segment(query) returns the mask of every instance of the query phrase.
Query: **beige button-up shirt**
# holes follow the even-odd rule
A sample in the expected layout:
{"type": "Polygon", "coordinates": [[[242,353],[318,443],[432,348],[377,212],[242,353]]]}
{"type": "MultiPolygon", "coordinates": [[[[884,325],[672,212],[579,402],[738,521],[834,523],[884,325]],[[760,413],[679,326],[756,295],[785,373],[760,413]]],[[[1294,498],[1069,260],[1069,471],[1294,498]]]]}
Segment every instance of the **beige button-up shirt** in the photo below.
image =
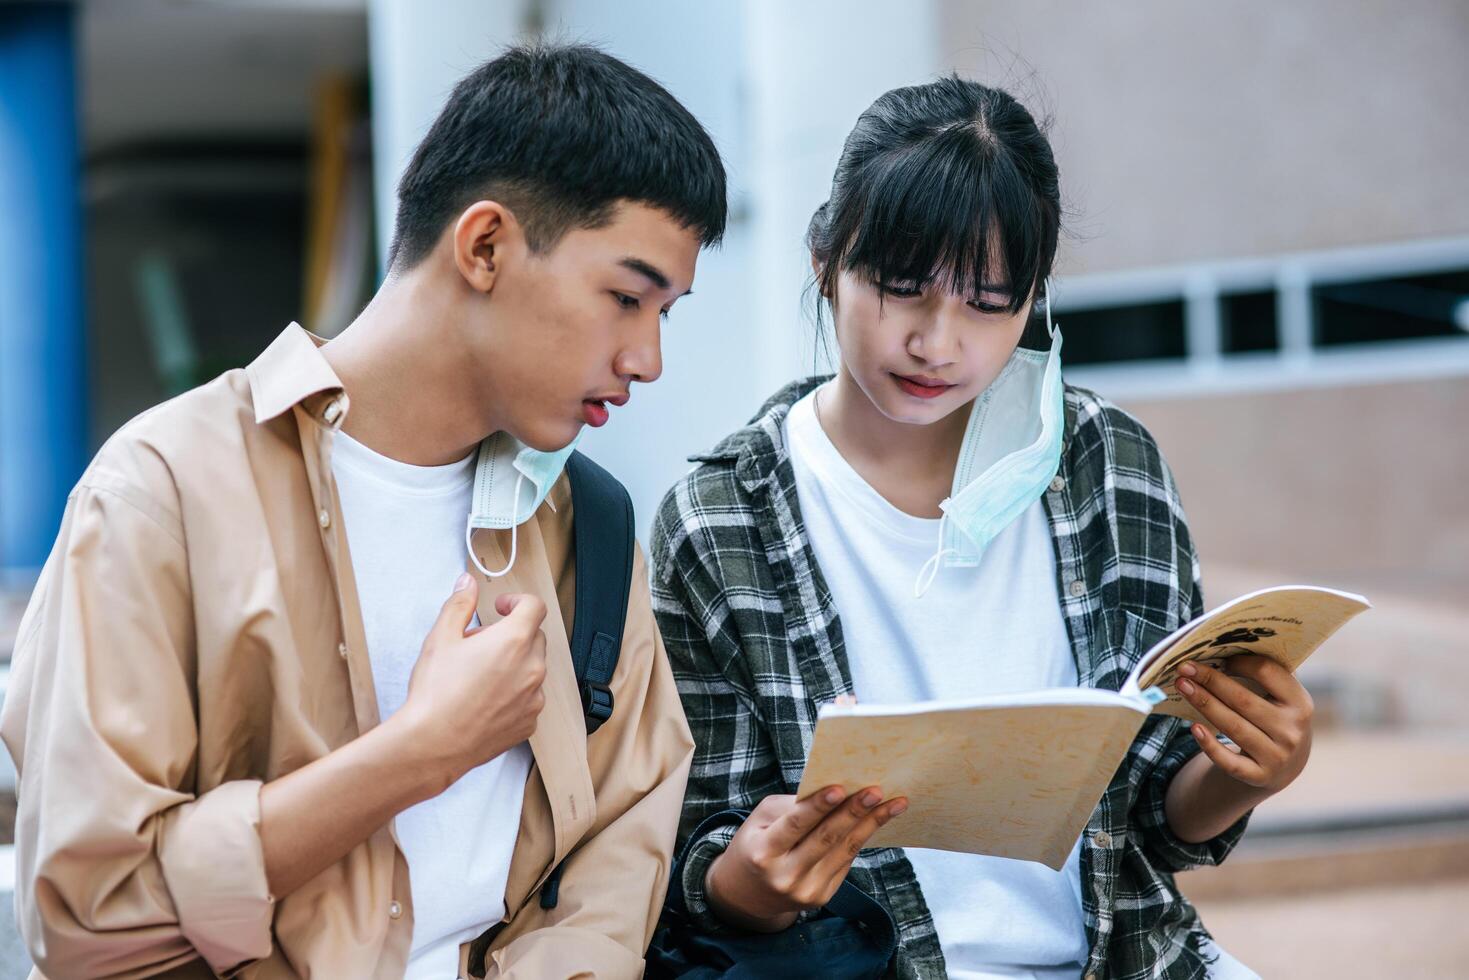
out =
{"type": "MultiPolygon", "coordinates": [[[[414,916],[407,864],[389,823],[302,887],[277,901],[269,894],[258,830],[260,786],[343,745],[379,722],[359,605],[330,463],[333,435],[350,410],[347,395],[310,335],[293,323],[254,363],[141,415],[108,440],[70,497],[58,539],[21,624],[0,731],[19,769],[16,890],[19,925],[38,967],[53,977],[237,975],[252,978],[400,978],[410,949],[414,916]]],[[[567,644],[575,589],[570,488],[564,476],[533,520],[519,529],[519,554],[510,576],[480,585],[480,617],[495,622],[494,597],[503,592],[532,592],[547,601],[546,705],[530,743],[534,757],[506,891],[507,916],[486,960],[490,977],[638,977],[664,892],[693,744],[649,606],[643,556],[636,557],[623,646],[613,683],[615,714],[588,738],[567,644]],[[541,909],[537,890],[554,865],[566,862],[555,909],[541,909]]],[[[486,560],[505,556],[509,532],[478,531],[476,545],[486,560]]]]}

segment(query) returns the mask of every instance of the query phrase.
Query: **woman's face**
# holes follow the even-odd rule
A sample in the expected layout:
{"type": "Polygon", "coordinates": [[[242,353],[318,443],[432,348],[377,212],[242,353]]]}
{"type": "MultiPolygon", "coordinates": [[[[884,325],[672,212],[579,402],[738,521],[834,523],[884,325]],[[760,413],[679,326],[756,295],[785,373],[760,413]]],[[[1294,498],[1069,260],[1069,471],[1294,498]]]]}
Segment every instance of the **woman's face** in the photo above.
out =
{"type": "Polygon", "coordinates": [[[838,279],[833,304],[835,328],[844,369],[883,415],[894,421],[920,425],[935,423],[970,403],[998,376],[1019,343],[1034,299],[1029,296],[1018,313],[1009,313],[1010,286],[999,276],[976,295],[951,292],[941,280],[919,288],[911,283],[873,283],[861,274],[843,270],[838,279]]]}

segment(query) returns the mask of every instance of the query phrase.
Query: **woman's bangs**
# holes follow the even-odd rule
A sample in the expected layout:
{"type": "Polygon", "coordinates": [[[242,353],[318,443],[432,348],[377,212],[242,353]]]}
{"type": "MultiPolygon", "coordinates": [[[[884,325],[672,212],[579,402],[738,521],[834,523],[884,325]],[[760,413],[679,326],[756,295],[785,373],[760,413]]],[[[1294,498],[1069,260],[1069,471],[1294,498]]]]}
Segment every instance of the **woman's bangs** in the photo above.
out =
{"type": "Polygon", "coordinates": [[[852,210],[855,226],[840,237],[850,242],[841,265],[878,283],[941,284],[947,289],[975,296],[987,291],[1009,291],[1008,311],[1022,310],[1038,277],[1043,222],[1033,197],[1009,160],[994,152],[967,127],[958,127],[872,165],[875,169],[864,200],[852,210]]]}

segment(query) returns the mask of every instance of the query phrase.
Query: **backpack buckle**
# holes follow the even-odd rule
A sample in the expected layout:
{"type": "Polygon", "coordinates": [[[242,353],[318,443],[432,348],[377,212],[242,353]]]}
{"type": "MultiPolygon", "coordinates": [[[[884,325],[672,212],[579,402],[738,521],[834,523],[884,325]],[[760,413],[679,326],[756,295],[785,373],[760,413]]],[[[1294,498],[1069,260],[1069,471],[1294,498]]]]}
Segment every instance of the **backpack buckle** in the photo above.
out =
{"type": "Polygon", "coordinates": [[[581,685],[580,692],[586,723],[587,731],[589,735],[595,732],[612,716],[614,700],[612,693],[606,685],[594,684],[588,681],[581,685]]]}

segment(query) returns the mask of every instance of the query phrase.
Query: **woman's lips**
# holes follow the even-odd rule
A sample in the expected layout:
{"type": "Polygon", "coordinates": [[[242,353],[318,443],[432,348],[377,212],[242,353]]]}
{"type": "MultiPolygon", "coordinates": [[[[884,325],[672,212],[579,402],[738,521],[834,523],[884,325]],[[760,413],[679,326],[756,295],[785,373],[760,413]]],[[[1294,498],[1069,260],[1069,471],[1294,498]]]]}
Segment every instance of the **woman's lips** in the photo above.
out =
{"type": "Polygon", "coordinates": [[[955,386],[948,384],[915,377],[893,374],[891,375],[902,390],[909,395],[922,399],[933,399],[945,393],[955,386]]]}
{"type": "Polygon", "coordinates": [[[610,416],[610,412],[604,403],[600,401],[587,400],[582,403],[584,420],[593,427],[600,427],[606,424],[610,416]]]}

